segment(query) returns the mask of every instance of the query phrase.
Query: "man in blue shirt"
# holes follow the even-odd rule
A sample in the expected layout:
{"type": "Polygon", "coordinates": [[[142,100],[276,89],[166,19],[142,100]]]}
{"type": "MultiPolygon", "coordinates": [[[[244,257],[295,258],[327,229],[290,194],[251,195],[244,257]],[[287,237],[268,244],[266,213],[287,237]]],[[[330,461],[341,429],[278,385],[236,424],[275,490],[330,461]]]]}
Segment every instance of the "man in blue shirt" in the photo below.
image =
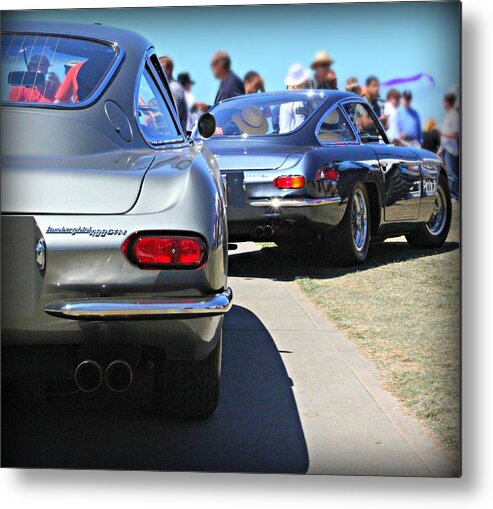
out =
{"type": "Polygon", "coordinates": [[[222,51],[217,51],[213,56],[211,60],[211,68],[215,78],[221,81],[221,83],[214,102],[216,104],[223,100],[245,94],[245,91],[243,82],[235,73],[231,71],[231,60],[228,54],[222,51]]]}
{"type": "Polygon", "coordinates": [[[401,105],[397,112],[397,123],[401,139],[401,143],[405,145],[417,147],[421,146],[422,136],[421,122],[418,112],[411,107],[412,93],[408,90],[403,92],[402,97],[401,105]]]}

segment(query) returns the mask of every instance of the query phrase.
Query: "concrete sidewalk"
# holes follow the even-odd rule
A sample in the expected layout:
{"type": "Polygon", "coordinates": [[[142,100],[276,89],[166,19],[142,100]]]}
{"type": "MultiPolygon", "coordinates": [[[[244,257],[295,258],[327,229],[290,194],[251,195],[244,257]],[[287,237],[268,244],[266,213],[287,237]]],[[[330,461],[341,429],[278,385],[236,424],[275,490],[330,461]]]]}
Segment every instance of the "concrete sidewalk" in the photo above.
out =
{"type": "MultiPolygon", "coordinates": [[[[454,476],[458,474],[458,466],[452,462],[415,421],[403,414],[396,399],[381,388],[374,364],[359,353],[353,344],[331,326],[298,288],[295,282],[276,281],[268,278],[232,277],[229,282],[234,291],[235,305],[248,310],[256,316],[273,339],[291,379],[293,391],[307,447],[309,466],[308,473],[332,474],[414,476],[454,476]]],[[[237,331],[247,330],[251,321],[243,320],[241,313],[235,315],[235,320],[226,320],[225,340],[237,331]]],[[[243,244],[233,255],[251,253],[254,265],[257,247],[253,244],[243,244]]]]}
{"type": "Polygon", "coordinates": [[[448,476],[457,474],[457,469],[414,421],[404,416],[394,398],[380,387],[375,368],[341,333],[335,331],[298,289],[291,275],[266,265],[256,244],[246,244],[230,254],[231,284],[235,292],[233,309],[225,316],[221,389],[218,408],[211,418],[198,422],[161,421],[156,414],[152,402],[153,374],[147,370],[140,370],[130,391],[120,394],[102,390],[93,394],[61,393],[39,401],[31,398],[6,397],[2,399],[2,466],[38,468],[89,468],[180,471],[292,473],[320,473],[370,475],[448,476]]]}

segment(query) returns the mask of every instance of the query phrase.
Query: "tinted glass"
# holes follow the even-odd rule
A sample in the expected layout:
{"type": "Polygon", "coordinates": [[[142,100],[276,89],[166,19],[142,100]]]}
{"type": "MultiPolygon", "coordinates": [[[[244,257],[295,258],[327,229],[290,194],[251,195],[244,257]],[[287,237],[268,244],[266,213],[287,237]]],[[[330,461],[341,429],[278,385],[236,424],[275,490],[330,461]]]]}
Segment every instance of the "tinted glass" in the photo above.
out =
{"type": "Polygon", "coordinates": [[[68,37],[23,34],[2,34],[1,77],[1,98],[4,103],[56,104],[72,106],[88,102],[95,98],[99,87],[102,84],[117,56],[115,48],[103,43],[68,37]]]}
{"type": "Polygon", "coordinates": [[[139,125],[144,136],[150,144],[157,144],[175,141],[182,141],[183,138],[177,129],[165,100],[149,72],[146,68],[139,82],[137,112],[139,125]]]}
{"type": "Polygon", "coordinates": [[[360,103],[349,103],[344,105],[345,108],[359,135],[362,141],[379,141],[380,137],[384,141],[384,135],[379,125],[374,118],[368,105],[360,103]]]}
{"type": "Polygon", "coordinates": [[[215,136],[260,136],[286,134],[292,132],[302,126],[324,100],[323,95],[315,93],[291,94],[282,97],[265,94],[253,94],[219,104],[211,111],[216,120],[217,127],[215,136]]]}
{"type": "Polygon", "coordinates": [[[317,133],[319,140],[324,143],[350,142],[356,139],[352,130],[343,114],[337,108],[324,118],[317,133]]]}

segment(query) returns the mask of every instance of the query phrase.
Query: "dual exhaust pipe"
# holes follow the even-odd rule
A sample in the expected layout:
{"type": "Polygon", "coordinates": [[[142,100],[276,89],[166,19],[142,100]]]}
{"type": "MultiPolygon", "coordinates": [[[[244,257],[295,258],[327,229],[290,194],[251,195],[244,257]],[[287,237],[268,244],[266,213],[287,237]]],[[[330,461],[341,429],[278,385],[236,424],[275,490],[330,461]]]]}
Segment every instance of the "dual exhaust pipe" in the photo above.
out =
{"type": "Polygon", "coordinates": [[[114,360],[107,366],[104,372],[99,363],[93,360],[84,360],[78,364],[74,374],[75,383],[79,390],[88,393],[96,391],[104,382],[109,389],[114,392],[124,392],[130,387],[133,379],[133,373],[129,364],[123,360],[114,360]]]}
{"type": "Polygon", "coordinates": [[[255,230],[255,235],[257,238],[266,237],[271,237],[274,233],[274,229],[271,225],[268,225],[264,226],[257,226],[255,230]]]}

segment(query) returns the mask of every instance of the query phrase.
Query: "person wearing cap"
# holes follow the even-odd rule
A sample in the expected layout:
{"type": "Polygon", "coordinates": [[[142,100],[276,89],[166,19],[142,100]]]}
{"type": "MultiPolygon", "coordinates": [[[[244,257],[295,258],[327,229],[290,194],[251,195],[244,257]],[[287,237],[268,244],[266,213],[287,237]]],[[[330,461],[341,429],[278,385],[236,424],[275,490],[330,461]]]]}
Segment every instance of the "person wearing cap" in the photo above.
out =
{"type": "Polygon", "coordinates": [[[252,70],[246,73],[243,79],[244,86],[245,90],[245,94],[249,94],[261,92],[265,92],[264,83],[262,78],[258,72],[252,70]]]}
{"type": "MultiPolygon", "coordinates": [[[[279,134],[290,132],[297,128],[305,119],[305,116],[300,112],[300,108],[303,106],[303,102],[299,101],[294,101],[281,104],[279,111],[279,134]]],[[[296,63],[291,65],[285,78],[284,82],[288,90],[297,90],[304,89],[307,81],[310,75],[309,71],[304,68],[302,64],[296,63]]]]}
{"type": "Polygon", "coordinates": [[[208,110],[209,106],[201,102],[197,101],[191,90],[195,82],[191,78],[188,72],[177,74],[177,80],[181,85],[183,87],[188,110],[188,118],[186,130],[188,132],[192,131],[201,113],[208,110]]]}
{"type": "Polygon", "coordinates": [[[174,64],[173,60],[167,56],[159,56],[159,61],[163,70],[167,77],[170,89],[182,128],[185,132],[187,130],[188,116],[188,110],[186,101],[184,88],[182,86],[179,82],[175,80],[173,76],[174,64]]]}
{"type": "Polygon", "coordinates": [[[314,76],[306,81],[305,88],[310,89],[328,89],[337,90],[337,80],[335,74],[331,69],[331,66],[334,62],[326,51],[320,51],[316,53],[312,62],[311,67],[314,71],[314,76]]]}
{"type": "Polygon", "coordinates": [[[60,85],[60,81],[57,75],[49,70],[51,66],[49,60],[45,55],[37,54],[31,56],[27,65],[28,72],[35,73],[41,73],[45,80],[44,86],[31,85],[16,85],[11,88],[9,92],[8,101],[15,102],[43,102],[45,103],[52,102],[56,92],[60,85]]]}
{"type": "Polygon", "coordinates": [[[397,122],[400,135],[401,143],[407,146],[420,147],[422,139],[422,131],[420,118],[418,112],[411,107],[412,98],[412,94],[409,90],[405,90],[402,95],[401,105],[397,112],[397,122]]]}
{"type": "Polygon", "coordinates": [[[213,104],[217,104],[223,100],[246,94],[243,82],[231,69],[231,58],[225,51],[218,51],[213,54],[211,61],[211,69],[214,77],[220,81],[220,85],[213,104]]]}

